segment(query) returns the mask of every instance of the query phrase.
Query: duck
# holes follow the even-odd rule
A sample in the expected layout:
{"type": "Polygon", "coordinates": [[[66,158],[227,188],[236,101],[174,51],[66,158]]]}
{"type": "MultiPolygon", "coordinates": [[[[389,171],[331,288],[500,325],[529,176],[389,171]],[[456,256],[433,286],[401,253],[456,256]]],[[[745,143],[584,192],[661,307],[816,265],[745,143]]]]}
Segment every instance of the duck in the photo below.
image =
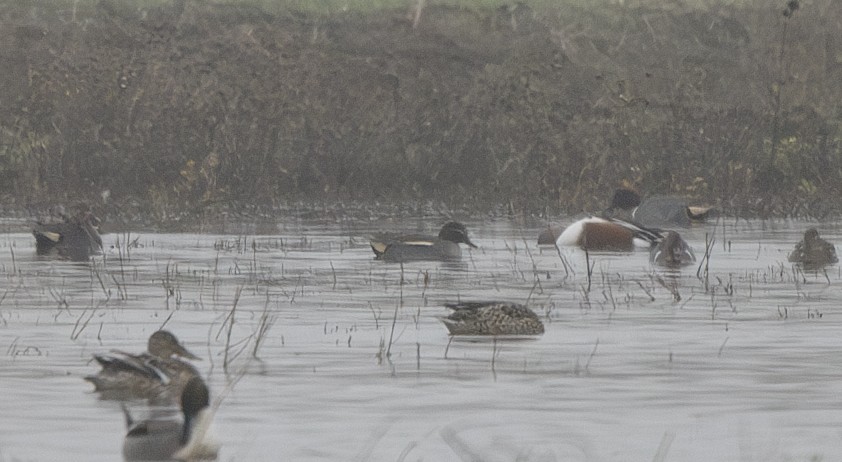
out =
{"type": "Polygon", "coordinates": [[[171,332],[159,329],[149,337],[146,353],[134,354],[114,350],[109,354],[95,354],[94,358],[103,368],[94,375],[83,377],[92,383],[102,399],[128,400],[137,399],[146,399],[154,403],[171,403],[176,400],[185,384],[193,377],[199,376],[198,371],[190,364],[177,358],[200,360],[197,356],[187,350],[171,332]]]}
{"type": "Polygon", "coordinates": [[[486,335],[542,335],[544,331],[544,325],[535,312],[526,306],[519,303],[496,301],[488,302],[468,302],[448,303],[444,306],[453,311],[448,316],[440,318],[451,335],[473,335],[477,336],[486,335]]]}
{"type": "Polygon", "coordinates": [[[452,221],[443,225],[437,237],[417,235],[397,235],[383,234],[373,237],[370,241],[371,248],[375,254],[375,259],[392,262],[398,262],[428,260],[448,260],[459,259],[462,254],[459,244],[465,244],[472,248],[478,247],[469,239],[467,229],[462,223],[452,221]]]}
{"type": "Polygon", "coordinates": [[[32,233],[36,240],[36,254],[41,255],[47,255],[56,254],[61,257],[77,260],[85,260],[92,254],[102,250],[102,239],[99,233],[99,226],[102,221],[89,210],[82,208],[76,216],[65,215],[63,208],[59,208],[57,214],[61,217],[62,221],[52,223],[34,222],[32,233]]]}
{"type": "Polygon", "coordinates": [[[650,261],[653,265],[673,268],[682,267],[695,263],[696,259],[695,255],[692,249],[678,232],[669,230],[661,241],[651,248],[650,253],[650,261]]]}
{"type": "Polygon", "coordinates": [[[619,188],[615,190],[610,205],[603,215],[617,218],[650,228],[673,228],[677,227],[684,228],[690,227],[693,222],[701,222],[708,218],[713,208],[706,206],[689,206],[685,199],[675,196],[653,196],[642,200],[640,195],[634,190],[627,188],[619,188]]]}
{"type": "MultiPolygon", "coordinates": [[[[690,227],[692,223],[706,220],[712,212],[713,207],[692,207],[688,205],[686,200],[676,196],[656,196],[642,200],[640,195],[636,191],[624,187],[615,190],[608,208],[601,213],[591,217],[595,221],[599,219],[628,223],[636,227],[651,230],[657,230],[663,228],[685,228],[690,227]]],[[[538,240],[538,245],[555,245],[566,228],[554,224],[548,226],[539,233],[538,240]]]]}
{"type": "Polygon", "coordinates": [[[807,267],[817,268],[838,262],[835,246],[827,241],[821,238],[816,228],[811,227],[805,231],[803,239],[795,245],[795,247],[788,257],[789,262],[801,264],[807,267]]]}
{"type": "Polygon", "coordinates": [[[550,224],[540,232],[538,238],[538,242],[537,242],[539,246],[554,246],[558,238],[565,229],[563,226],[552,224],[550,224]]]}
{"type": "Polygon", "coordinates": [[[556,247],[571,246],[577,246],[586,250],[627,252],[633,250],[637,247],[651,247],[661,241],[663,237],[659,230],[645,228],[623,220],[591,216],[574,222],[562,231],[555,242],[556,247]]]}
{"type": "Polygon", "coordinates": [[[213,460],[217,458],[219,448],[215,442],[205,441],[205,433],[212,417],[209,411],[209,390],[203,379],[197,376],[188,380],[181,393],[181,412],[184,418],[180,421],[161,417],[135,422],[126,406],[122,407],[128,431],[125,436],[122,451],[124,460],[131,461],[154,460],[213,460]]]}

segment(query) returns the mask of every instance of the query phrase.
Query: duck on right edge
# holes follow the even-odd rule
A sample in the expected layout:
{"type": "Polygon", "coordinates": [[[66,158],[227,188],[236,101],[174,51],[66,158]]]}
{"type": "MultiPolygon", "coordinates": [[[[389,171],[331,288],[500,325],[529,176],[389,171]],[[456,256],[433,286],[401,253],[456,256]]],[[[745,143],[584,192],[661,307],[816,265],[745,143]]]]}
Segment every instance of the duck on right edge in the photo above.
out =
{"type": "Polygon", "coordinates": [[[789,262],[801,264],[808,269],[818,268],[838,262],[835,246],[820,237],[818,231],[814,228],[810,228],[805,231],[803,239],[797,243],[795,247],[788,257],[789,262]]]}

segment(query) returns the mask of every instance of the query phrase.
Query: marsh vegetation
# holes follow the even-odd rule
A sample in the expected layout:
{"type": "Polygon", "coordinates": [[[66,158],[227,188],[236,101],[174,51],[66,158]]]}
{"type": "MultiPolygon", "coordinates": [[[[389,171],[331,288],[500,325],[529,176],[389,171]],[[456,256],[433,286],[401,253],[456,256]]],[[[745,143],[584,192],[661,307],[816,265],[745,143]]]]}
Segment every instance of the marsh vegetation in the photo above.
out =
{"type": "Polygon", "coordinates": [[[842,47],[842,13],[834,0],[803,2],[585,2],[247,2],[84,0],[2,1],[0,88],[11,97],[0,100],[0,192],[7,207],[62,200],[105,201],[108,214],[141,214],[169,222],[183,214],[258,205],[271,208],[300,200],[391,202],[435,200],[487,209],[500,205],[517,211],[590,210],[603,206],[608,192],[625,181],[649,194],[672,192],[717,205],[736,216],[838,216],[842,179],[842,47]]]}

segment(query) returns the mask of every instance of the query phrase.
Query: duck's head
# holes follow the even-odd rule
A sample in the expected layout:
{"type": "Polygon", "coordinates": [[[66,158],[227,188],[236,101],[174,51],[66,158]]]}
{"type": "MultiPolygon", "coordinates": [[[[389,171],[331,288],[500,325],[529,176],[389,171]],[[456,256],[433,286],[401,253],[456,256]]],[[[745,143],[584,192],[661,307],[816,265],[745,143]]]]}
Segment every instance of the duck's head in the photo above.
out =
{"type": "Polygon", "coordinates": [[[84,223],[92,227],[98,231],[101,224],[103,221],[91,212],[89,211],[83,214],[81,219],[82,223],[84,223]]]}
{"type": "Polygon", "coordinates": [[[466,227],[462,224],[458,222],[447,222],[441,229],[438,236],[440,240],[445,240],[456,243],[463,243],[469,245],[470,247],[477,248],[475,244],[470,241],[466,227]]]}
{"type": "Polygon", "coordinates": [[[661,247],[668,250],[671,256],[680,253],[685,246],[686,245],[681,237],[677,232],[673,231],[668,231],[664,237],[662,242],[661,247]]]}
{"type": "Polygon", "coordinates": [[[201,359],[189,351],[183,346],[173,334],[165,330],[159,330],[152,334],[149,339],[147,350],[152,355],[163,358],[169,358],[174,355],[189,359],[198,360],[201,359]]]}
{"type": "Polygon", "coordinates": [[[641,204],[641,197],[636,191],[626,188],[620,188],[615,190],[609,207],[606,211],[606,216],[625,215],[623,212],[629,213],[641,204]]]}
{"type": "Polygon", "coordinates": [[[810,242],[814,242],[818,240],[819,238],[819,234],[816,228],[810,228],[805,231],[804,237],[804,241],[809,243],[810,242]]]}
{"type": "Polygon", "coordinates": [[[70,220],[70,218],[67,214],[64,205],[60,204],[56,204],[50,208],[50,216],[53,218],[57,218],[62,220],[66,222],[70,220]]]}

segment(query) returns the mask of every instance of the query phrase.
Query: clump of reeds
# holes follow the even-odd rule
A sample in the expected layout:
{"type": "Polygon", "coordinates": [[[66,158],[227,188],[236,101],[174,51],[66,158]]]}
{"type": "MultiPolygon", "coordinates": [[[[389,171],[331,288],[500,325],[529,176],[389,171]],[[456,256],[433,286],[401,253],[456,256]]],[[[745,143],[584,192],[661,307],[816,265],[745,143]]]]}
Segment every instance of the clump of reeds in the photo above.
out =
{"type": "Polygon", "coordinates": [[[715,237],[706,233],[705,236],[705,249],[704,254],[699,263],[696,274],[696,277],[703,280],[706,293],[710,289],[709,280],[710,273],[709,270],[710,259],[715,241],[715,237]]]}

